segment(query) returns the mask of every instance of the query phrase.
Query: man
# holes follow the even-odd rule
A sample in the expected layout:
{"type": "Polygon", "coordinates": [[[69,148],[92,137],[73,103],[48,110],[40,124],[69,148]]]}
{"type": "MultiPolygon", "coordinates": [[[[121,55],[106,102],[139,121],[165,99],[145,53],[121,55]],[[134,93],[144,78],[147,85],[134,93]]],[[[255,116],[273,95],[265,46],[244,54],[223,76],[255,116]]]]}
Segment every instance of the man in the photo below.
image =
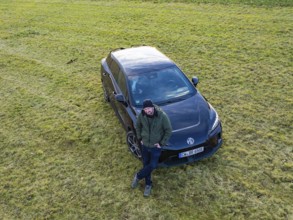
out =
{"type": "Polygon", "coordinates": [[[131,185],[132,188],[137,188],[139,180],[145,178],[145,187],[144,196],[149,196],[151,192],[152,185],[151,174],[153,170],[157,167],[159,158],[162,150],[162,146],[166,145],[169,138],[170,138],[172,131],[171,123],[166,113],[161,110],[158,106],[154,105],[150,99],[146,99],[143,103],[143,109],[139,115],[137,120],[136,127],[136,132],[137,138],[142,147],[143,168],[137,173],[135,175],[131,185]]]}

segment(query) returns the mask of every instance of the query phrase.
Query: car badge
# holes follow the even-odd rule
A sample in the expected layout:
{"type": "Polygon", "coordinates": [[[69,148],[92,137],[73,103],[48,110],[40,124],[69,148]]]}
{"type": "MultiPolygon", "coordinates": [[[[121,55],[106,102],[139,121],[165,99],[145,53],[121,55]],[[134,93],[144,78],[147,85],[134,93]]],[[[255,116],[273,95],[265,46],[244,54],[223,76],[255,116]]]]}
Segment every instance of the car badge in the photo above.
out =
{"type": "Polygon", "coordinates": [[[187,144],[191,145],[194,144],[194,139],[190,137],[187,139],[187,144]]]}

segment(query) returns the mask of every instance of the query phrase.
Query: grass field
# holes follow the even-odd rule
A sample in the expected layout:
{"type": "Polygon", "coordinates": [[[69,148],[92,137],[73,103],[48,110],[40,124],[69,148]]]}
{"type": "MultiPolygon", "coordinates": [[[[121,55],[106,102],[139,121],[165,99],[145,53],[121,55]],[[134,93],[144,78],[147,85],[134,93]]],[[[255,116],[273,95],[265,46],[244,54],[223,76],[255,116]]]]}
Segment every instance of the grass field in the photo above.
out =
{"type": "Polygon", "coordinates": [[[200,219],[293,219],[293,143],[292,138],[293,110],[293,14],[292,1],[250,1],[254,4],[221,4],[189,4],[164,1],[139,2],[133,1],[76,1],[62,0],[46,1],[38,0],[14,1],[0,0],[0,219],[200,219]],[[100,78],[100,61],[111,49],[143,44],[154,46],[173,59],[189,77],[196,75],[200,78],[199,89],[218,111],[223,124],[224,145],[213,157],[190,165],[160,169],[154,172],[154,188],[150,199],[143,198],[143,184],[137,190],[131,190],[130,183],[135,171],[141,167],[141,163],[128,152],[125,140],[125,133],[110,107],[103,100],[100,78]],[[278,7],[284,5],[291,7],[278,7]]]}
{"type": "MultiPolygon", "coordinates": [[[[293,1],[291,0],[127,0],[129,1],[140,2],[144,2],[163,3],[170,3],[174,2],[179,3],[189,3],[200,4],[204,3],[211,4],[222,4],[226,5],[237,4],[244,5],[259,6],[264,7],[289,6],[293,6],[293,1]]],[[[96,1],[98,0],[93,0],[96,1]]]]}

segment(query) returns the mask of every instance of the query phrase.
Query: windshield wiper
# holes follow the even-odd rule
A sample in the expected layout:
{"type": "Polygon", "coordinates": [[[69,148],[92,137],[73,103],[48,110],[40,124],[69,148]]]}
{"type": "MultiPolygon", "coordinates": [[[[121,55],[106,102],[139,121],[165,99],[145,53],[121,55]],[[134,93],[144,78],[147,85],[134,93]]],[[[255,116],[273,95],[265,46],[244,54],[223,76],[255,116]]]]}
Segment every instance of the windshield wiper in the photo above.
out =
{"type": "Polygon", "coordinates": [[[169,104],[177,102],[182,101],[186,99],[184,96],[184,98],[182,97],[180,98],[176,98],[170,99],[166,101],[158,102],[159,105],[162,105],[169,104]]]}

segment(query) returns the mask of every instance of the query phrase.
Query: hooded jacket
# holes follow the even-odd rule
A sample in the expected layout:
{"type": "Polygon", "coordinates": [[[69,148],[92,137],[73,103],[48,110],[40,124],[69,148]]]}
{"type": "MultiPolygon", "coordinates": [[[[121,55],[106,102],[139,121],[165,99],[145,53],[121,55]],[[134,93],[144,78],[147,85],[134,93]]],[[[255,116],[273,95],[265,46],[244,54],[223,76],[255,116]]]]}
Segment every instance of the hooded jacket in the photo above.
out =
{"type": "Polygon", "coordinates": [[[172,129],[170,121],[168,117],[165,112],[162,111],[158,106],[154,105],[155,108],[153,117],[151,117],[147,116],[143,109],[138,117],[136,124],[136,131],[137,139],[143,141],[143,145],[149,147],[155,147],[154,144],[158,143],[162,146],[166,145],[168,140],[170,137],[172,133],[172,129]]]}

